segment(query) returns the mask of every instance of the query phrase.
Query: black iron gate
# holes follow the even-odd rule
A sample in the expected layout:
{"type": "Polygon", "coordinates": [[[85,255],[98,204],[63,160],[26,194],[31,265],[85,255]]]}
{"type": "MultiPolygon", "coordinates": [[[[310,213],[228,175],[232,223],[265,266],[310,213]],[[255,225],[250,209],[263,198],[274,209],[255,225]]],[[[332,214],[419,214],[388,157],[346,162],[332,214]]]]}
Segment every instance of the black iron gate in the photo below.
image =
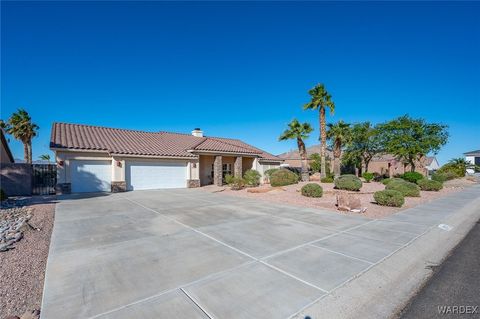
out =
{"type": "Polygon", "coordinates": [[[33,172],[32,177],[32,191],[33,195],[44,195],[55,194],[55,190],[57,175],[56,164],[33,164],[32,167],[33,172]]]}

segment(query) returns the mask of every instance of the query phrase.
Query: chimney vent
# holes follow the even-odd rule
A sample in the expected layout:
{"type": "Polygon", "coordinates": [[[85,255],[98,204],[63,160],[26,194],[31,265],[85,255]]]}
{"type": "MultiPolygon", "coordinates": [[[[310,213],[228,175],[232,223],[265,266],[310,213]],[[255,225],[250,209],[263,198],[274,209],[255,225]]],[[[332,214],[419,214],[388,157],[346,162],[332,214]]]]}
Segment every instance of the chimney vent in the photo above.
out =
{"type": "Polygon", "coordinates": [[[203,137],[203,132],[200,128],[196,128],[191,132],[193,136],[199,137],[203,137]]]}

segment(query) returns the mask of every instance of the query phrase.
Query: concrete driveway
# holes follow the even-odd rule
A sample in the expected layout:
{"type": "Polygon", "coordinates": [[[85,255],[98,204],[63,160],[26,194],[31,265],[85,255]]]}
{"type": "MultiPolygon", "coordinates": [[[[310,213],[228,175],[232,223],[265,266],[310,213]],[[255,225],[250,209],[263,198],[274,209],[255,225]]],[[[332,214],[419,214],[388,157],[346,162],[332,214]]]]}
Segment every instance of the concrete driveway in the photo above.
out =
{"type": "Polygon", "coordinates": [[[54,229],[48,262],[42,309],[42,319],[65,318],[287,318],[292,317],[326,295],[367,270],[420,236],[464,202],[477,197],[480,188],[471,188],[475,191],[465,191],[394,215],[388,219],[372,220],[357,216],[346,216],[314,209],[305,209],[190,189],[140,191],[85,198],[70,197],[57,205],[54,229]]]}

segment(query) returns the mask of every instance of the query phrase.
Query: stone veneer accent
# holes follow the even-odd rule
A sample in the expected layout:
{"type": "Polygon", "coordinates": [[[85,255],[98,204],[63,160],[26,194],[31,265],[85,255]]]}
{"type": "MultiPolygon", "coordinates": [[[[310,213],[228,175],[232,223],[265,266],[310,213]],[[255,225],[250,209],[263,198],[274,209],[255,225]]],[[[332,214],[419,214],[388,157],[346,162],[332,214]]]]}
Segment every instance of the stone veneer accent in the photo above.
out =
{"type": "Polygon", "coordinates": [[[114,193],[121,192],[125,192],[127,187],[126,182],[127,181],[112,181],[111,184],[111,192],[114,193]]]}
{"type": "Polygon", "coordinates": [[[213,184],[218,186],[222,186],[223,184],[223,178],[222,174],[223,170],[222,163],[222,156],[215,156],[214,165],[214,170],[213,175],[214,173],[213,180],[213,184]]]}
{"type": "Polygon", "coordinates": [[[56,194],[59,195],[67,194],[71,194],[71,183],[58,183],[56,186],[56,194]]]}
{"type": "Polygon", "coordinates": [[[187,180],[187,187],[190,188],[195,188],[200,187],[200,180],[198,179],[189,179],[191,180],[187,180]]]}
{"type": "Polygon", "coordinates": [[[243,162],[242,157],[236,157],[234,164],[234,176],[237,177],[242,177],[242,166],[243,162]]]}

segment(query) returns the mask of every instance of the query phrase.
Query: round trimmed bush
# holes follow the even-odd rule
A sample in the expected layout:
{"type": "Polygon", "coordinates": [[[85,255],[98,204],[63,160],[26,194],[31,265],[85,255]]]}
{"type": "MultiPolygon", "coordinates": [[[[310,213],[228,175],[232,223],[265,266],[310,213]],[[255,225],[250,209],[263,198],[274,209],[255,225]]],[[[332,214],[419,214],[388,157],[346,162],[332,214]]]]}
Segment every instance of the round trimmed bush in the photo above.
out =
{"type": "Polygon", "coordinates": [[[384,206],[397,207],[401,207],[404,203],[404,196],[401,192],[394,190],[384,190],[382,191],[378,191],[374,193],[374,198],[377,203],[378,204],[384,206]]]}
{"type": "Polygon", "coordinates": [[[428,191],[438,191],[442,189],[443,187],[443,183],[438,181],[425,179],[422,179],[418,181],[417,182],[421,190],[428,191]]]}
{"type": "Polygon", "coordinates": [[[453,172],[438,172],[433,173],[431,179],[440,182],[444,183],[443,182],[457,178],[457,175],[453,172]]]}
{"type": "Polygon", "coordinates": [[[279,169],[271,174],[270,181],[271,186],[276,187],[280,186],[284,186],[298,183],[299,178],[298,175],[289,170],[285,169],[279,169]]]}
{"type": "Polygon", "coordinates": [[[413,183],[417,183],[417,181],[423,179],[424,177],[423,175],[417,172],[407,172],[403,174],[401,178],[409,182],[413,183]]]}
{"type": "Polygon", "coordinates": [[[387,179],[383,179],[381,182],[385,185],[386,185],[392,181],[399,181],[401,182],[406,181],[400,178],[386,178],[387,179]]]}
{"type": "Polygon", "coordinates": [[[366,173],[363,173],[362,177],[364,178],[367,183],[368,183],[374,178],[374,174],[369,172],[364,172],[366,173]]]}
{"type": "Polygon", "coordinates": [[[327,176],[323,178],[321,178],[321,182],[324,183],[333,183],[334,181],[334,177],[332,176],[327,176]]]}
{"type": "Polygon", "coordinates": [[[323,193],[323,190],[321,186],[315,183],[311,183],[304,185],[301,189],[301,193],[303,196],[310,197],[322,197],[323,193]]]}
{"type": "Polygon", "coordinates": [[[245,181],[246,185],[255,187],[256,185],[257,187],[260,183],[261,174],[257,171],[253,169],[250,169],[245,172],[243,177],[245,181]]]}
{"type": "Polygon", "coordinates": [[[418,185],[403,180],[401,181],[392,181],[386,185],[386,190],[395,190],[401,192],[404,196],[409,197],[419,197],[420,195],[420,188],[418,185]]]}
{"type": "Polygon", "coordinates": [[[334,182],[335,186],[337,189],[354,191],[359,191],[362,186],[362,182],[359,178],[354,175],[348,174],[344,175],[342,175],[336,178],[335,178],[334,182]]]}

